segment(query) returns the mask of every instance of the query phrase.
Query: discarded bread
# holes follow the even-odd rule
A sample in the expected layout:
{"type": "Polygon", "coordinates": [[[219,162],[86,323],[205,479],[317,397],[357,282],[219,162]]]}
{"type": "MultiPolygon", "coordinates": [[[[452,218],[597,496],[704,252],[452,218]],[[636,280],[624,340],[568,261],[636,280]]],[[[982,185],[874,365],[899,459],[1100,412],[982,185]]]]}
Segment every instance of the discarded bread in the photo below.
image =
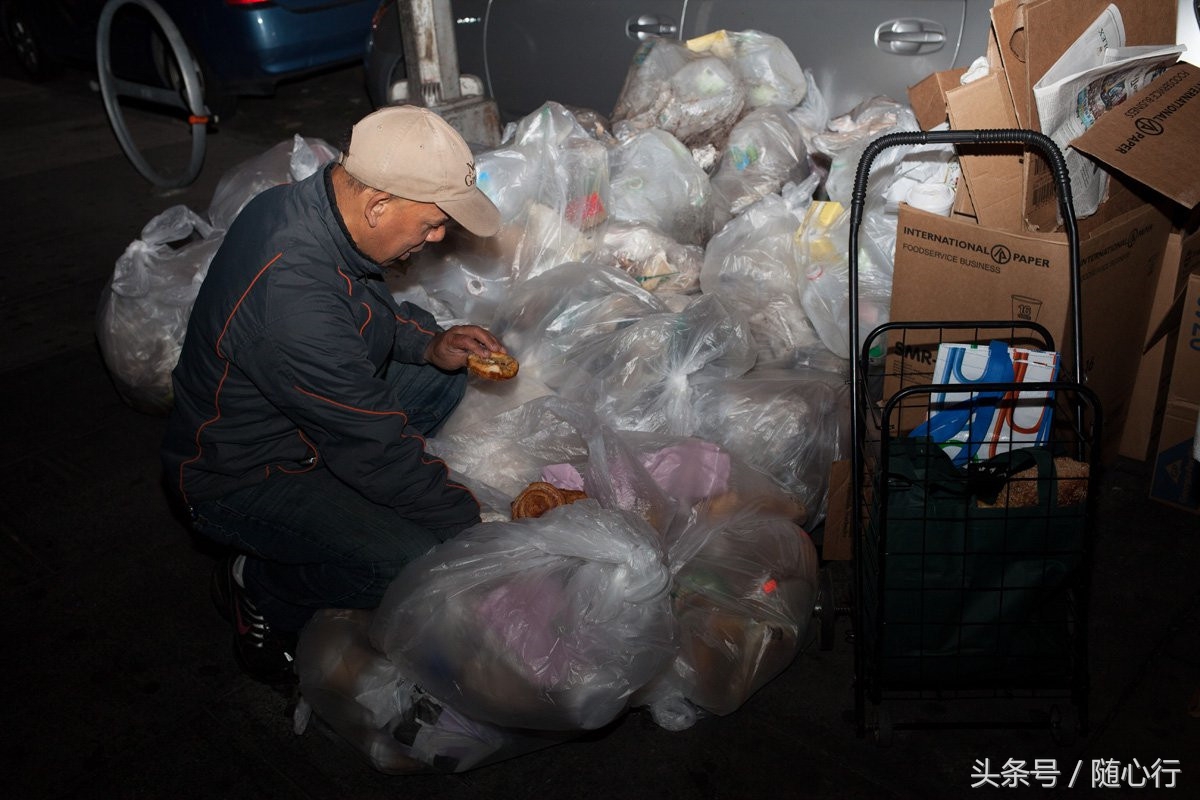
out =
{"type": "Polygon", "coordinates": [[[532,483],[515,498],[511,505],[512,519],[539,517],[551,508],[572,503],[587,498],[586,492],[576,490],[561,489],[549,483],[540,481],[532,483]]]}
{"type": "Polygon", "coordinates": [[[516,359],[504,353],[494,352],[484,358],[473,353],[468,356],[467,363],[468,368],[471,373],[485,379],[498,381],[511,379],[516,375],[519,369],[519,364],[516,359]]]}

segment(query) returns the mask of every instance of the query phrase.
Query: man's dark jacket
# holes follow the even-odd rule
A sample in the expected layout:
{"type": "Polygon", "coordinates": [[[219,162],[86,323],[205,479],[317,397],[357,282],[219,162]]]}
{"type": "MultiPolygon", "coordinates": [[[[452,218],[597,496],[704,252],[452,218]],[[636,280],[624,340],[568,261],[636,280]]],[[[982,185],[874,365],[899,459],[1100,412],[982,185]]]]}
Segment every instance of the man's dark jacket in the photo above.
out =
{"type": "Polygon", "coordinates": [[[329,165],[304,181],[268,189],[252,199],[231,225],[210,266],[192,309],[180,359],[173,373],[174,404],[161,452],[168,482],[185,505],[225,495],[235,489],[313,469],[327,469],[373,502],[399,509],[405,516],[434,530],[477,522],[479,505],[467,489],[449,480],[446,465],[425,452],[423,437],[411,427],[384,374],[391,361],[423,365],[426,346],[440,329],[429,312],[407,303],[396,304],[385,285],[381,267],[356,249],[335,206],[329,165]]]}

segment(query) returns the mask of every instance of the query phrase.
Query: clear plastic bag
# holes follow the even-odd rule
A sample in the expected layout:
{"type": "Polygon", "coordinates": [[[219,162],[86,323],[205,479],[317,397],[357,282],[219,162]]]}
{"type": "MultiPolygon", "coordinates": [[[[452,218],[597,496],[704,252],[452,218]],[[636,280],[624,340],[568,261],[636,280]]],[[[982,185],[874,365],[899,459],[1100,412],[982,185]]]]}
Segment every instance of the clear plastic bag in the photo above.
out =
{"type": "Polygon", "coordinates": [[[617,267],[634,279],[642,288],[654,293],[692,294],[700,291],[699,276],[703,265],[704,249],[698,245],[682,244],[651,225],[611,221],[607,227],[602,238],[590,257],[590,262],[617,267]]]}
{"type": "Polygon", "coordinates": [[[207,211],[209,222],[214,228],[226,230],[249,200],[265,189],[281,184],[300,181],[314,173],[325,164],[339,156],[338,150],[319,138],[305,138],[296,133],[291,140],[282,141],[261,154],[245,161],[225,173],[218,183],[207,211]]]}
{"type": "Polygon", "coordinates": [[[507,515],[511,501],[530,483],[541,479],[542,469],[551,464],[577,464],[581,470],[589,452],[585,438],[588,426],[594,424],[594,415],[587,409],[554,396],[542,396],[491,416],[451,430],[446,429],[427,441],[427,451],[445,462],[460,482],[469,487],[486,509],[507,515]]]}
{"type": "Polygon", "coordinates": [[[729,63],[746,88],[746,107],[751,109],[774,105],[790,108],[804,101],[808,87],[806,77],[794,54],[781,38],[755,30],[719,31],[689,42],[689,47],[716,55],[729,63]]]}
{"type": "MultiPolygon", "coordinates": [[[[812,203],[795,238],[798,264],[804,269],[807,280],[802,295],[802,305],[825,346],[838,357],[848,359],[851,355],[849,336],[849,269],[847,248],[849,225],[849,210],[839,203],[829,201],[812,203]]],[[[854,353],[874,328],[887,322],[890,308],[891,287],[890,274],[875,268],[871,258],[860,247],[858,280],[859,338],[853,345],[854,353]]]]}
{"type": "Polygon", "coordinates": [[[670,133],[689,149],[711,145],[719,150],[745,107],[746,89],[742,80],[722,59],[713,55],[693,52],[685,44],[669,39],[655,37],[637,52],[612,114],[613,132],[618,139],[624,140],[641,131],[658,128],[670,133]]]}
{"type": "Polygon", "coordinates": [[[766,195],[778,193],[786,182],[799,182],[807,177],[811,170],[801,130],[782,106],[766,106],[750,111],[733,128],[716,172],[712,177],[714,230],[719,230],[726,222],[766,195]]]}
{"type": "Polygon", "coordinates": [[[752,367],[756,358],[754,340],[744,317],[716,296],[702,295],[681,312],[652,315],[570,351],[557,363],[544,365],[542,372],[545,383],[564,397],[593,408],[605,422],[621,430],[655,431],[686,435],[695,427],[690,397],[698,383],[741,375],[752,367]]]}
{"type": "Polygon", "coordinates": [[[543,365],[560,365],[567,353],[597,338],[613,333],[649,315],[666,311],[661,299],[647,291],[626,273],[614,267],[576,262],[562,264],[514,287],[496,314],[491,329],[522,362],[516,381],[528,374],[541,379],[543,365]]]}
{"type": "Polygon", "coordinates": [[[399,668],[371,644],[367,633],[375,612],[366,610],[326,609],[318,611],[301,632],[295,660],[301,698],[296,711],[298,733],[308,724],[302,717],[306,710],[315,714],[333,733],[362,753],[377,770],[389,774],[409,774],[425,772],[461,772],[546,747],[571,738],[565,734],[510,730],[475,721],[436,700],[404,677],[399,668]]]}
{"type": "Polygon", "coordinates": [[[695,435],[723,446],[749,464],[767,474],[810,511],[805,524],[812,528],[824,519],[827,502],[829,466],[849,452],[847,448],[849,392],[843,376],[800,367],[794,370],[757,369],[737,379],[705,384],[697,389],[694,396],[695,435]]]}
{"type": "Polygon", "coordinates": [[[627,709],[630,695],[658,674],[675,654],[675,623],[670,609],[669,575],[652,528],[633,512],[605,509],[591,499],[551,509],[543,517],[476,525],[405,567],[386,593],[369,629],[371,641],[427,692],[471,718],[499,726],[556,731],[599,729],[627,709]]]}
{"type": "Polygon", "coordinates": [[[804,530],[785,519],[757,518],[719,528],[706,538],[703,548],[679,567],[673,586],[674,609],[680,625],[680,650],[671,667],[633,698],[636,706],[649,706],[653,718],[662,726],[675,731],[688,727],[704,712],[723,715],[737,711],[754,693],[790,665],[805,642],[816,599],[818,561],[815,547],[804,530]]]}
{"type": "Polygon", "coordinates": [[[729,222],[708,243],[700,279],[703,294],[719,296],[747,318],[751,327],[760,361],[771,362],[785,358],[795,350],[820,341],[801,305],[801,295],[806,280],[797,263],[793,238],[800,222],[780,195],[772,194],[766,196],[729,222]]]}
{"type": "Polygon", "coordinates": [[[610,152],[612,217],[627,222],[651,225],[680,242],[699,245],[707,236],[706,223],[711,192],[708,175],[694,162],[689,152],[674,136],[660,129],[650,129],[636,134],[623,141],[610,152]]]}
{"type": "Polygon", "coordinates": [[[100,296],[97,315],[97,334],[102,356],[119,395],[132,407],[148,414],[165,415],[174,401],[170,374],[177,362],[194,300],[227,227],[250,199],[268,187],[305,178],[338,153],[320,140],[296,136],[230,169],[221,177],[208,210],[208,219],[182,205],[172,206],[150,220],[117,260],[113,273],[100,296]]]}
{"type": "Polygon", "coordinates": [[[147,414],[166,415],[174,401],[170,374],[178,359],[192,306],[201,281],[223,237],[223,231],[215,230],[200,216],[185,206],[175,205],[150,220],[117,260],[113,273],[101,294],[97,316],[97,336],[103,359],[120,397],[133,408],[147,414]]]}

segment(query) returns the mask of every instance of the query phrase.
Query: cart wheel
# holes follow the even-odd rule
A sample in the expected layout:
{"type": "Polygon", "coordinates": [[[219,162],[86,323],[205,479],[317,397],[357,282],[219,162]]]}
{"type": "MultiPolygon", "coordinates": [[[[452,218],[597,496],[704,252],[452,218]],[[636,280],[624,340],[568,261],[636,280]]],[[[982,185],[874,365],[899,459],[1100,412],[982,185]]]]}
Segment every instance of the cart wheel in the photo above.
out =
{"type": "Polygon", "coordinates": [[[835,604],[832,581],[826,568],[820,571],[817,598],[813,614],[819,620],[820,629],[819,648],[824,651],[832,650],[833,645],[837,614],[837,609],[835,604]]]}
{"type": "Polygon", "coordinates": [[[1049,722],[1051,735],[1055,742],[1061,746],[1071,746],[1077,741],[1081,725],[1078,709],[1073,706],[1068,706],[1065,710],[1056,705],[1050,708],[1049,722]]]}
{"type": "Polygon", "coordinates": [[[159,188],[183,188],[194,182],[200,171],[205,157],[205,140],[209,114],[204,102],[200,72],[180,32],[167,14],[155,0],[108,0],[102,9],[96,37],[97,69],[104,106],[117,139],[126,156],[140,174],[159,188]],[[112,23],[116,12],[125,5],[140,6],[154,18],[168,44],[178,66],[180,85],[166,88],[121,79],[113,72],[111,60],[112,23]],[[130,97],[162,106],[182,110],[191,132],[191,154],[188,166],[183,174],[175,176],[165,175],[156,170],[139,150],[127,125],[120,101],[120,97],[130,97]]]}
{"type": "Polygon", "coordinates": [[[894,740],[894,731],[890,712],[885,706],[875,706],[872,712],[873,720],[871,726],[876,744],[880,747],[890,747],[894,740]]]}

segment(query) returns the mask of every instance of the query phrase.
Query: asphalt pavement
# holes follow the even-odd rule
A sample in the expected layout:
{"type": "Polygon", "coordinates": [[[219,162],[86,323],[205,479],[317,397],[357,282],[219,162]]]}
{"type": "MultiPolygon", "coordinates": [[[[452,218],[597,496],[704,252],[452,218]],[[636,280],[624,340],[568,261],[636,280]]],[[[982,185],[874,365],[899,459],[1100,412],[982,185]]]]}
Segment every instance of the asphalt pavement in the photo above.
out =
{"type": "MultiPolygon", "coordinates": [[[[1200,671],[1200,519],[1148,501],[1144,465],[1121,461],[1101,479],[1092,604],[1088,611],[1091,732],[1072,741],[1056,741],[1046,726],[974,728],[957,724],[983,718],[978,706],[949,697],[926,697],[904,709],[916,719],[953,728],[897,731],[888,747],[858,735],[853,724],[853,651],[849,617],[838,617],[828,649],[813,637],[788,669],[729,716],[703,718],[685,731],[665,731],[640,710],[564,744],[459,774],[388,776],[374,770],[358,752],[311,726],[302,735],[292,731],[293,696],[245,679],[232,660],[227,626],[210,605],[208,580],[214,557],[172,515],[161,490],[157,452],[164,419],[129,408],[113,388],[95,341],[96,305],[116,260],[150,219],[175,203],[204,211],[225,172],[298,133],[340,146],[354,121],[369,110],[358,67],[288,83],[272,98],[246,98],[238,114],[207,136],[207,161],[194,185],[160,191],[138,174],[121,152],[87,73],[73,71],[46,85],[30,85],[7,65],[0,72],[0,262],[3,266],[0,428],[0,632],[3,672],[0,796],[11,798],[618,798],[950,798],[1020,791],[1003,783],[1026,784],[1027,793],[1047,793],[1051,777],[1069,794],[1175,791],[1194,797],[1200,784],[1200,720],[1195,707],[1200,671]],[[1125,787],[1089,790],[1105,782],[1125,787]]],[[[130,123],[151,156],[174,165],[186,158],[187,130],[139,111],[130,123]]],[[[1020,720],[1044,723],[1045,709],[1015,698],[1002,704],[1020,720]]]]}

